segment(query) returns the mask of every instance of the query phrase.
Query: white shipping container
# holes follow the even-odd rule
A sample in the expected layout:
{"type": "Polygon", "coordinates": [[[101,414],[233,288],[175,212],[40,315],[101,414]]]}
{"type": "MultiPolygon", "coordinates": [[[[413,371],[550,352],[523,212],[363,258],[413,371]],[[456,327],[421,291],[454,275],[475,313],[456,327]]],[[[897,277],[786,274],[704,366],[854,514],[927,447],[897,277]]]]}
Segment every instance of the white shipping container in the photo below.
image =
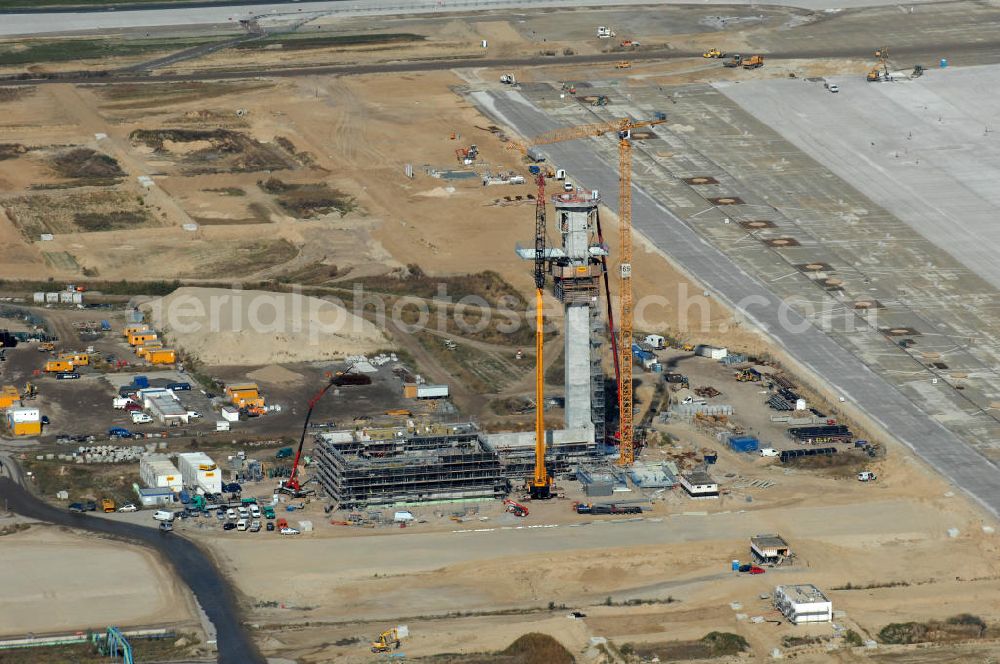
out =
{"type": "Polygon", "coordinates": [[[73,303],[73,292],[59,292],[59,301],[62,303],[73,303]]]}
{"type": "Polygon", "coordinates": [[[184,485],[193,488],[201,488],[208,493],[222,493],[222,471],[212,459],[205,454],[200,452],[184,453],[178,455],[178,463],[184,485]]]}
{"type": "Polygon", "coordinates": [[[728,350],[725,348],[721,348],[704,345],[697,346],[695,351],[697,355],[710,358],[716,360],[724,359],[728,354],[728,350]]]}
{"type": "Polygon", "coordinates": [[[426,384],[417,386],[417,398],[442,398],[449,396],[448,385],[432,385],[426,384]]]}
{"type": "Polygon", "coordinates": [[[230,422],[226,420],[216,420],[216,431],[230,431],[230,422]]]}
{"type": "Polygon", "coordinates": [[[37,408],[32,408],[22,407],[20,408],[10,408],[8,411],[8,420],[13,423],[17,423],[38,422],[40,419],[40,410],[37,408]]]}
{"type": "Polygon", "coordinates": [[[83,292],[75,292],[70,295],[72,295],[72,302],[75,304],[83,304],[83,292]]]}
{"type": "Polygon", "coordinates": [[[174,491],[180,491],[183,487],[181,474],[175,465],[168,458],[161,456],[145,456],[140,461],[140,479],[147,488],[168,488],[174,491]]]}
{"type": "Polygon", "coordinates": [[[45,303],[45,292],[35,292],[33,295],[33,303],[45,303]]]}
{"type": "Polygon", "coordinates": [[[46,303],[59,303],[59,292],[47,292],[45,295],[45,299],[46,303]]]}
{"type": "Polygon", "coordinates": [[[221,410],[221,415],[223,419],[229,422],[234,422],[239,420],[239,411],[235,408],[231,406],[224,406],[221,410]]]}

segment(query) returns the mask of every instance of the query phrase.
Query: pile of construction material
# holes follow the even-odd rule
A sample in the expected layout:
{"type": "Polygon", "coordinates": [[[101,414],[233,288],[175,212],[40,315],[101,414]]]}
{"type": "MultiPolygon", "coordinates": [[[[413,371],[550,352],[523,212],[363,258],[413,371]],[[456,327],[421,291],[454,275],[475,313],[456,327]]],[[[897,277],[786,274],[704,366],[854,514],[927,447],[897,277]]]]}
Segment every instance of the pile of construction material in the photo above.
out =
{"type": "MultiPolygon", "coordinates": [[[[96,446],[80,446],[77,452],[54,455],[60,460],[91,464],[102,463],[106,464],[113,463],[129,463],[136,462],[148,452],[148,446],[127,446],[100,445],[96,446]]],[[[50,454],[48,458],[54,456],[50,454]]]]}

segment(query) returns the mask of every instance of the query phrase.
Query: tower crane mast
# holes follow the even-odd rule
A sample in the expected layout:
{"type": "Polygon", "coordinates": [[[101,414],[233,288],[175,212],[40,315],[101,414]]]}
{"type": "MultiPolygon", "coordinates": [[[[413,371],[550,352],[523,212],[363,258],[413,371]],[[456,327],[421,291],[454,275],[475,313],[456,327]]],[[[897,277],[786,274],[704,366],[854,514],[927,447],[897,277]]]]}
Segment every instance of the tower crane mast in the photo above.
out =
{"type": "MultiPolygon", "coordinates": [[[[619,147],[619,196],[620,256],[618,273],[620,304],[618,340],[617,346],[619,379],[618,383],[619,412],[619,464],[631,465],[635,460],[633,415],[632,370],[633,307],[632,276],[632,196],[631,187],[632,131],[639,128],[665,123],[665,116],[659,115],[654,120],[636,121],[626,118],[604,122],[557,129],[537,136],[525,142],[512,142],[508,147],[526,155],[529,147],[556,143],[612,133],[616,135],[619,147]]],[[[537,227],[538,215],[536,211],[536,296],[540,302],[541,289],[538,285],[537,274],[539,257],[537,227]]],[[[536,437],[539,432],[539,419],[536,411],[536,437]]],[[[539,346],[539,368],[542,363],[539,346]]]]}

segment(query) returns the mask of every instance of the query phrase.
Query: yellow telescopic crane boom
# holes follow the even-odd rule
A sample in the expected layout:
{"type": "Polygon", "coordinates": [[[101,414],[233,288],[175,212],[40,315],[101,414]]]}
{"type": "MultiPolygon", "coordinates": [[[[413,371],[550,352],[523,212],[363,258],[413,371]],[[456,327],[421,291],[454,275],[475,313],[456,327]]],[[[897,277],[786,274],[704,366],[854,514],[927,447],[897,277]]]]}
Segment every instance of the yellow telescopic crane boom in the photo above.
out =
{"type": "Polygon", "coordinates": [[[527,154],[529,147],[598,136],[615,132],[619,146],[619,216],[621,256],[619,263],[620,312],[618,338],[620,377],[618,388],[619,404],[619,464],[631,465],[635,459],[634,438],[632,379],[633,297],[631,276],[632,246],[631,189],[631,132],[635,129],[665,123],[667,118],[661,114],[654,120],[636,121],[626,118],[605,122],[558,129],[537,136],[525,142],[513,142],[507,147],[527,154]]]}

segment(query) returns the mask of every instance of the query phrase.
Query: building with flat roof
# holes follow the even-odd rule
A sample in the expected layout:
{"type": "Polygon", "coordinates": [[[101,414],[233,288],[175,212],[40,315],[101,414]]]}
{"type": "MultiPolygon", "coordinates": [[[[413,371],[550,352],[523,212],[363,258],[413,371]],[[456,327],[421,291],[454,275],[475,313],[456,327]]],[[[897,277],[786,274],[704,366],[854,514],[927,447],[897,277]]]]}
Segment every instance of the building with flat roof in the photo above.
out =
{"type": "Polygon", "coordinates": [[[140,503],[143,507],[156,507],[173,504],[175,501],[175,494],[171,489],[166,487],[146,488],[141,488],[137,486],[134,487],[140,503]]]}
{"type": "Polygon", "coordinates": [[[789,546],[781,536],[774,534],[763,534],[754,536],[750,538],[751,555],[754,561],[758,563],[775,564],[780,564],[792,555],[789,546]]]}
{"type": "Polygon", "coordinates": [[[165,425],[187,424],[189,420],[189,412],[179,401],[172,391],[165,389],[161,391],[140,390],[144,407],[156,418],[165,425]]]}
{"type": "Polygon", "coordinates": [[[680,475],[680,484],[691,498],[719,498],[719,488],[717,483],[708,473],[703,470],[694,470],[680,475]]]}
{"type": "Polygon", "coordinates": [[[815,586],[811,584],[776,586],[773,597],[774,605],[789,622],[796,625],[800,624],[820,622],[831,622],[833,617],[832,602],[815,586]]]}
{"type": "Polygon", "coordinates": [[[180,472],[177,468],[166,456],[158,455],[150,455],[141,457],[139,471],[140,479],[147,488],[168,488],[174,491],[180,491],[183,487],[182,477],[180,472]]]}

